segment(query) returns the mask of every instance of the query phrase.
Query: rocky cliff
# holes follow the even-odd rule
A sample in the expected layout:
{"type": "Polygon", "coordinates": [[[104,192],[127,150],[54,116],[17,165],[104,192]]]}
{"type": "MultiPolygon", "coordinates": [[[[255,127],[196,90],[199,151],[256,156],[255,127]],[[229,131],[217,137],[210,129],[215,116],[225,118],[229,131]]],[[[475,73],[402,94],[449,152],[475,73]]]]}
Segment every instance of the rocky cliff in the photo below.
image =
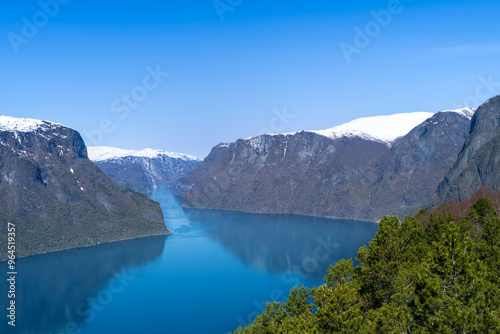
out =
{"type": "MultiPolygon", "coordinates": [[[[7,221],[16,225],[16,247],[18,256],[24,256],[64,249],[144,236],[169,233],[164,224],[163,217],[159,204],[138,193],[117,186],[94,164],[87,158],[87,150],[79,133],[72,129],[55,123],[30,119],[19,119],[0,115],[0,238],[6,239],[7,221]]],[[[6,259],[6,247],[0,250],[0,259],[6,259]]]]}
{"type": "Polygon", "coordinates": [[[209,208],[259,213],[287,213],[364,220],[377,220],[386,214],[399,213],[410,207],[418,205],[433,195],[437,186],[453,163],[467,136],[473,111],[468,109],[430,114],[412,114],[407,117],[414,123],[406,124],[400,121],[406,119],[404,115],[372,120],[357,120],[339,127],[323,131],[265,135],[216,146],[203,163],[186,174],[177,184],[176,195],[183,197],[183,205],[187,207],[209,208]]]}
{"type": "Polygon", "coordinates": [[[149,196],[153,191],[159,187],[165,188],[173,191],[178,180],[190,170],[202,162],[195,157],[183,154],[168,152],[160,150],[146,149],[137,151],[129,150],[125,150],[108,147],[99,146],[97,147],[89,147],[88,150],[90,159],[117,185],[131,189],[149,196]]]}
{"type": "Polygon", "coordinates": [[[468,108],[456,111],[439,112],[413,129],[407,134],[394,142],[388,155],[380,158],[378,164],[378,178],[371,187],[371,192],[376,195],[372,204],[378,209],[378,216],[380,217],[386,214],[397,214],[403,217],[406,214],[413,215],[426,203],[432,198],[439,183],[443,180],[444,176],[455,161],[469,132],[473,110],[468,108]]]}
{"type": "Polygon", "coordinates": [[[438,202],[440,203],[451,199],[457,201],[470,196],[483,185],[491,189],[496,190],[500,189],[500,96],[496,96],[485,103],[478,108],[472,119],[469,135],[456,161],[451,168],[440,185],[437,191],[438,202]]]}

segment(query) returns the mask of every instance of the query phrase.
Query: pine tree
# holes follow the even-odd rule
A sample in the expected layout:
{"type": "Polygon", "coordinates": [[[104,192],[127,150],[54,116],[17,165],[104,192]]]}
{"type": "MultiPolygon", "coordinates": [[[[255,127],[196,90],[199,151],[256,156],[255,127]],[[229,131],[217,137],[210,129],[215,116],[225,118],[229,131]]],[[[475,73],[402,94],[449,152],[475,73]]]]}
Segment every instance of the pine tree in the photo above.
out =
{"type": "Polygon", "coordinates": [[[491,288],[491,284],[485,279],[487,267],[477,258],[476,246],[468,234],[460,233],[460,227],[450,222],[446,226],[440,242],[434,242],[432,251],[429,255],[430,274],[426,282],[430,291],[434,291],[434,297],[428,309],[428,316],[427,327],[429,331],[444,333],[482,332],[489,329],[491,325],[486,321],[488,308],[487,290],[491,288]],[[440,286],[435,286],[438,281],[440,286]]]}
{"type": "Polygon", "coordinates": [[[363,321],[362,310],[363,304],[357,288],[357,284],[353,280],[353,260],[339,260],[335,266],[330,267],[325,278],[325,284],[312,290],[314,301],[318,311],[314,314],[315,326],[315,330],[320,333],[359,333],[363,321]]]}
{"type": "Polygon", "coordinates": [[[291,317],[298,317],[304,314],[311,312],[313,305],[309,300],[311,296],[311,290],[303,285],[300,287],[296,287],[298,286],[293,287],[289,294],[287,301],[284,306],[291,317]]]}
{"type": "Polygon", "coordinates": [[[359,275],[361,282],[361,293],[367,300],[369,306],[377,308],[389,300],[390,296],[396,292],[393,287],[394,280],[400,268],[403,248],[402,241],[400,237],[400,223],[397,217],[384,217],[379,224],[379,230],[376,234],[374,239],[369,243],[369,251],[363,248],[357,256],[363,261],[359,275]]]}
{"type": "Polygon", "coordinates": [[[496,210],[487,199],[480,199],[472,206],[468,215],[457,223],[451,215],[431,215],[429,222],[423,225],[418,217],[405,219],[402,223],[395,217],[386,217],[380,221],[379,230],[368,246],[360,247],[356,259],[361,265],[354,268],[352,259],[339,261],[329,268],[322,285],[311,290],[303,286],[293,288],[286,303],[268,303],[264,312],[248,327],[236,330],[234,334],[276,333],[500,333],[500,219],[496,210]]]}

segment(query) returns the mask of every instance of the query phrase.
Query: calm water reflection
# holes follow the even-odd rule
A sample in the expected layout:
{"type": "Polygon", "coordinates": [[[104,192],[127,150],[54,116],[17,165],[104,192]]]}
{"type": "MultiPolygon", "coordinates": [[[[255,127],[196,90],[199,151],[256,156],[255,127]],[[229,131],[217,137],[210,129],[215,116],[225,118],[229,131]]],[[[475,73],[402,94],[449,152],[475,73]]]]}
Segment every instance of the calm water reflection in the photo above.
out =
{"type": "MultiPolygon", "coordinates": [[[[170,193],[159,191],[153,197],[161,203],[167,226],[175,234],[167,237],[153,237],[55,253],[19,260],[17,282],[17,318],[15,331],[6,325],[5,318],[0,325],[0,333],[175,333],[225,333],[249,322],[262,310],[266,301],[283,299],[294,284],[316,285],[321,283],[328,267],[339,259],[355,257],[359,247],[369,242],[377,230],[377,224],[371,223],[285,215],[256,215],[232,212],[204,210],[184,210],[170,193]]],[[[1,308],[5,310],[7,298],[1,297],[1,308]]],[[[7,291],[6,282],[1,281],[0,291],[7,291]]],[[[6,263],[1,263],[0,269],[6,273],[6,263]]]]}
{"type": "Polygon", "coordinates": [[[377,227],[375,223],[345,220],[334,220],[315,217],[309,217],[289,215],[260,215],[235,212],[227,212],[207,210],[186,210],[193,220],[211,227],[207,231],[208,235],[218,241],[228,250],[235,254],[245,265],[258,267],[270,274],[279,275],[289,271],[296,271],[304,278],[323,278],[330,264],[338,259],[355,257],[359,247],[372,238],[377,227]]]}
{"type": "MultiPolygon", "coordinates": [[[[114,277],[124,280],[128,279],[126,269],[130,267],[140,265],[159,256],[163,252],[166,236],[156,236],[114,243],[105,244],[93,247],[76,249],[60,252],[46,254],[18,260],[17,265],[17,281],[16,306],[17,318],[15,332],[2,320],[0,327],[0,334],[11,330],[13,333],[64,332],[66,326],[70,328],[80,325],[88,317],[93,314],[89,309],[100,288],[107,289],[106,284],[114,277]]],[[[100,297],[106,302],[110,295],[103,290],[100,297]]],[[[6,298],[2,298],[1,310],[7,309],[6,298]]],[[[2,262],[1,267],[2,272],[7,272],[6,264],[2,262]]],[[[118,292],[120,288],[120,282],[116,282],[114,291],[118,292]]],[[[7,291],[7,286],[2,282],[1,291],[7,291]]]]}

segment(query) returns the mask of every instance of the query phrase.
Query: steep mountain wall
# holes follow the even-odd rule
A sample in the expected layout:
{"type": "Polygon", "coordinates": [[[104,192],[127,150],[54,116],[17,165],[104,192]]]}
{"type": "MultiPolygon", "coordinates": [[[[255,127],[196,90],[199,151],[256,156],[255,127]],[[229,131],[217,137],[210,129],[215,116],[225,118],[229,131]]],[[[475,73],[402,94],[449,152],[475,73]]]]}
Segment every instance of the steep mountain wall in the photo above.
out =
{"type": "Polygon", "coordinates": [[[402,212],[409,207],[416,206],[433,196],[435,189],[455,160],[468,134],[472,110],[437,113],[414,128],[410,132],[388,144],[368,135],[345,133],[344,128],[342,135],[327,136],[317,132],[301,132],[293,134],[264,135],[246,139],[239,139],[234,143],[216,146],[203,163],[186,174],[177,184],[176,195],[183,197],[183,205],[190,207],[220,209],[259,213],[287,213],[362,220],[378,220],[384,215],[402,212]]]}
{"type": "Polygon", "coordinates": [[[474,115],[471,122],[470,133],[456,161],[451,168],[440,185],[437,192],[438,202],[443,202],[451,199],[457,201],[470,196],[483,185],[491,189],[496,190],[500,189],[500,95],[491,99],[479,107],[474,115]]]}
{"type": "MultiPolygon", "coordinates": [[[[7,222],[15,224],[17,256],[24,256],[64,249],[144,236],[169,233],[164,224],[162,211],[157,203],[140,194],[117,186],[94,164],[88,159],[86,147],[79,133],[67,127],[55,123],[24,119],[16,119],[0,115],[0,239],[6,240],[7,222]]],[[[0,249],[0,259],[5,259],[7,247],[0,249]]]]}

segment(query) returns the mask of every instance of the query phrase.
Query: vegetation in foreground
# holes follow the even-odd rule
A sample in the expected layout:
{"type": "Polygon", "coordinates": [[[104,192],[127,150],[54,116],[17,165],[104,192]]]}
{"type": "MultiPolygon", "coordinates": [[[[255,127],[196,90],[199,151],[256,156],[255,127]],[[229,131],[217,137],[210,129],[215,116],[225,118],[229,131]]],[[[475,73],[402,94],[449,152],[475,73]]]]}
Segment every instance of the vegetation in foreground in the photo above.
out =
{"type": "Polygon", "coordinates": [[[487,198],[480,198],[470,208],[468,215],[456,220],[451,214],[429,214],[423,210],[414,218],[408,217],[401,223],[397,217],[386,217],[380,221],[379,230],[368,246],[361,247],[356,258],[361,265],[354,267],[352,259],[340,261],[330,267],[324,280],[326,284],[310,289],[304,286],[292,288],[286,303],[267,303],[266,310],[247,327],[237,329],[233,334],[268,333],[500,333],[500,221],[497,211],[487,198]]]}

